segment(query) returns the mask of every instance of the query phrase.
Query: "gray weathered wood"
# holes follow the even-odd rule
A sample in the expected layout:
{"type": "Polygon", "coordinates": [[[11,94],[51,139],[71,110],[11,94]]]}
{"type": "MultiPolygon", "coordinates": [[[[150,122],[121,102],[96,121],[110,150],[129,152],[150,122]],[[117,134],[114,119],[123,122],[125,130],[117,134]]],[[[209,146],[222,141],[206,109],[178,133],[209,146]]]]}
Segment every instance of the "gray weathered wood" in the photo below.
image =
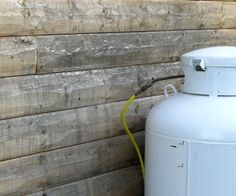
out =
{"type": "Polygon", "coordinates": [[[0,0],[0,7],[0,36],[13,35],[53,34],[83,33],[94,32],[112,32],[135,31],[165,30],[200,29],[235,28],[235,12],[236,6],[234,3],[185,1],[167,1],[145,0],[89,0],[74,0],[72,1],[64,0],[0,0]]]}
{"type": "MultiPolygon", "coordinates": [[[[155,64],[108,69],[101,70],[83,71],[34,76],[7,78],[0,79],[0,119],[15,117],[19,116],[36,114],[45,112],[49,112],[74,108],[94,105],[113,102],[126,99],[134,93],[144,82],[153,78],[162,77],[166,75],[176,75],[180,73],[180,68],[179,63],[168,63],[166,64],[155,64]]],[[[146,96],[162,94],[163,90],[163,83],[158,83],[151,88],[141,96],[146,96]]],[[[179,80],[175,80],[171,83],[179,83],[179,80]]]]}
{"type": "Polygon", "coordinates": [[[109,67],[131,65],[150,63],[176,61],[184,53],[199,48],[220,45],[224,45],[228,44],[232,45],[236,45],[236,35],[235,30],[221,30],[217,31],[211,30],[203,31],[188,31],[152,32],[104,34],[75,35],[55,36],[44,36],[38,38],[39,45],[38,54],[38,73],[45,73],[67,71],[102,68],[109,67]],[[230,40],[229,44],[226,40],[230,40]]]}
{"type": "Polygon", "coordinates": [[[46,193],[48,196],[143,196],[143,183],[140,168],[136,166],[130,167],[111,172],[83,180],[69,184],[64,185],[28,195],[29,196],[41,196],[46,193]]]}
{"type": "Polygon", "coordinates": [[[221,30],[223,31],[219,30],[221,31],[216,31],[215,38],[216,36],[216,44],[214,45],[224,45],[235,46],[236,44],[236,30],[221,30]]]}
{"type": "MultiPolygon", "coordinates": [[[[137,158],[136,153],[127,135],[124,135],[81,145],[74,146],[62,149],[33,155],[16,159],[0,162],[0,195],[21,195],[27,193],[31,193],[59,185],[69,183],[104,173],[116,169],[126,167],[132,165],[137,158]]],[[[139,132],[134,134],[140,146],[143,148],[144,142],[144,132],[139,132]]]]}
{"type": "MultiPolygon", "coordinates": [[[[48,36],[44,36],[37,38],[39,46],[38,53],[38,73],[44,73],[68,71],[90,69],[131,65],[143,64],[147,63],[166,62],[174,61],[178,60],[183,53],[199,48],[215,45],[216,33],[212,30],[207,31],[193,31],[149,32],[131,33],[99,34],[93,34],[48,36]]],[[[235,40],[236,36],[234,35],[228,35],[229,38],[233,37],[235,40]]]]}
{"type": "Polygon", "coordinates": [[[217,45],[236,45],[236,30],[199,30],[197,31],[175,31],[127,33],[90,34],[86,35],[81,34],[77,35],[40,36],[35,38],[30,37],[6,38],[1,38],[0,43],[2,42],[0,49],[0,77],[35,74],[37,65],[37,73],[45,73],[94,69],[98,69],[110,67],[128,66],[164,62],[169,62],[178,60],[183,53],[199,48],[217,45]]]}
{"type": "Polygon", "coordinates": [[[0,38],[0,77],[18,75],[36,74],[37,54],[37,44],[36,40],[32,37],[27,36],[29,37],[19,37],[4,38],[0,38]]]}
{"type": "MultiPolygon", "coordinates": [[[[23,117],[7,120],[0,121],[0,160],[4,160],[36,153],[49,150],[80,144],[110,137],[121,135],[125,133],[121,126],[120,119],[120,111],[125,102],[122,101],[114,103],[94,106],[76,109],[38,115],[35,116],[23,117]]],[[[148,97],[135,100],[128,110],[126,118],[129,126],[132,131],[137,131],[144,130],[146,116],[152,106],[161,100],[163,96],[157,96],[155,97],[148,97]]]]}

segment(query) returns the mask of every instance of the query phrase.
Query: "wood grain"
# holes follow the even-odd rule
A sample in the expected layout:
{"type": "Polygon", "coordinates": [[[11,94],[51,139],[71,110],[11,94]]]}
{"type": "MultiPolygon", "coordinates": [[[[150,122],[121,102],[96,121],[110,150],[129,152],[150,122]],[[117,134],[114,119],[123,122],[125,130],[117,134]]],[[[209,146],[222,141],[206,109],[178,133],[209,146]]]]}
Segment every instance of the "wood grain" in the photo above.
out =
{"type": "MultiPolygon", "coordinates": [[[[0,195],[22,195],[38,191],[59,185],[73,182],[114,170],[132,165],[136,161],[137,157],[136,153],[131,143],[126,135],[123,136],[115,137],[94,142],[61,149],[16,159],[0,162],[0,195]]],[[[144,142],[144,132],[139,132],[134,134],[141,148],[143,148],[144,142]]]]}
{"type": "Polygon", "coordinates": [[[207,29],[230,28],[235,28],[235,12],[236,6],[234,3],[228,2],[181,1],[167,1],[145,0],[118,0],[114,2],[113,0],[75,0],[71,1],[65,0],[2,0],[0,3],[0,36],[15,35],[29,35],[52,34],[88,33],[95,32],[115,32],[134,31],[173,30],[196,29],[207,29]]]}
{"type": "Polygon", "coordinates": [[[221,45],[236,46],[236,29],[232,30],[228,30],[216,31],[215,38],[216,36],[216,44],[214,45],[221,45]]]}
{"type": "MultiPolygon", "coordinates": [[[[7,120],[0,121],[0,161],[4,160],[27,155],[74,145],[82,144],[93,141],[125,134],[120,122],[120,111],[125,102],[119,102],[94,106],[44,114],[33,116],[23,117],[7,120]]],[[[138,99],[131,105],[127,113],[126,117],[129,128],[133,131],[137,131],[144,130],[146,117],[152,106],[156,103],[162,100],[162,96],[156,96],[154,97],[150,97],[138,99]]]]}
{"type": "MultiPolygon", "coordinates": [[[[83,71],[62,73],[36,76],[5,78],[0,79],[0,119],[2,119],[55,111],[63,110],[94,105],[108,103],[126,99],[130,96],[144,83],[154,78],[161,77],[168,75],[176,75],[181,73],[179,63],[169,63],[165,64],[155,64],[108,69],[100,70],[83,71]]],[[[141,95],[142,97],[146,96],[162,94],[163,92],[163,83],[159,83],[158,83],[141,95]]],[[[164,83],[171,82],[179,86],[180,82],[178,79],[173,81],[166,81],[164,83]]]]}
{"type": "Polygon", "coordinates": [[[143,183],[141,174],[139,166],[133,166],[114,171],[108,173],[83,180],[68,184],[56,187],[43,191],[34,193],[27,196],[43,196],[41,195],[46,194],[49,196],[91,196],[89,195],[98,196],[143,196],[143,183]]]}
{"type": "MultiPolygon", "coordinates": [[[[44,36],[37,38],[39,46],[38,53],[38,64],[37,73],[44,73],[68,71],[104,68],[111,67],[147,64],[161,62],[169,62],[178,60],[183,53],[196,49],[215,45],[216,36],[216,32],[212,30],[203,31],[191,31],[151,32],[129,33],[88,34],[48,36],[44,36]]],[[[227,34],[227,38],[236,38],[236,33],[227,34]]],[[[232,42],[236,44],[236,41],[232,42]]]]}
{"type": "Polygon", "coordinates": [[[33,37],[27,36],[29,37],[16,37],[4,38],[0,38],[0,77],[1,77],[20,75],[36,74],[37,56],[37,47],[38,49],[37,43],[34,37],[33,37]]]}
{"type": "Polygon", "coordinates": [[[182,54],[195,49],[218,45],[236,45],[236,30],[192,30],[190,31],[172,31],[150,32],[128,33],[83,34],[71,35],[42,36],[36,37],[1,38],[0,43],[2,42],[0,49],[0,77],[5,77],[9,76],[60,72],[97,69],[147,64],[165,62],[173,62],[180,59],[182,54]]]}

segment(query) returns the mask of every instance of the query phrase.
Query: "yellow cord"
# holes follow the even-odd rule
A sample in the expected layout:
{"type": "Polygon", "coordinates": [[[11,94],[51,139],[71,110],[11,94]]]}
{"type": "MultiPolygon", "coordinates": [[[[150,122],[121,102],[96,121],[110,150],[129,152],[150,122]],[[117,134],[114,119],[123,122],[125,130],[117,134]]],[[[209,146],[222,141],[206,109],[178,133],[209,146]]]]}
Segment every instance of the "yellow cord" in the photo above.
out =
{"type": "Polygon", "coordinates": [[[140,162],[143,178],[144,178],[145,171],[144,168],[144,164],[142,156],[138,145],[130,131],[127,125],[125,117],[126,117],[126,113],[128,108],[132,103],[136,97],[135,95],[132,95],[127,102],[126,102],[121,111],[121,121],[122,125],[129,137],[136,151],[140,162]]]}

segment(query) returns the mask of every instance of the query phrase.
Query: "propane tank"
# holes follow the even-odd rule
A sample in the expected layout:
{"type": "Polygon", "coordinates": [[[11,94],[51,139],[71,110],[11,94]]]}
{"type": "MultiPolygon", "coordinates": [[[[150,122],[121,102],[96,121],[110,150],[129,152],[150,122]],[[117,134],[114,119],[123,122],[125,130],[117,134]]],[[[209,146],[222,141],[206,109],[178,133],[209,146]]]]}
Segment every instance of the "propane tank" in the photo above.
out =
{"type": "Polygon", "coordinates": [[[173,85],[167,85],[165,88],[165,99],[159,104],[153,107],[148,116],[146,124],[145,147],[145,196],[236,196],[236,47],[221,46],[223,47],[214,47],[197,50],[183,55],[181,60],[183,69],[185,76],[185,80],[182,86],[181,92],[177,93],[173,85]],[[168,89],[174,89],[174,94],[168,95],[168,89]]]}

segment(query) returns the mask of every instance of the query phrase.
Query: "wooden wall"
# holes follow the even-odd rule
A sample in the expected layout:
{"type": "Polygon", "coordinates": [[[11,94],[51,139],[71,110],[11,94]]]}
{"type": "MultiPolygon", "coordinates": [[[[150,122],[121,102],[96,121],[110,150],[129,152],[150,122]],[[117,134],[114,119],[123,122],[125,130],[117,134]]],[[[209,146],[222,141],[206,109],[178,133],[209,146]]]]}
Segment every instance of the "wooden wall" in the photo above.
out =
{"type": "MultiPolygon", "coordinates": [[[[236,2],[206,1],[113,0],[0,0],[0,7],[0,189],[0,195],[65,196],[139,196],[143,195],[143,183],[135,151],[120,125],[119,112],[126,99],[144,82],[157,77],[180,74],[180,56],[184,53],[199,48],[218,45],[236,45],[236,2]]],[[[144,127],[146,115],[153,105],[162,99],[163,84],[170,83],[180,86],[181,80],[175,80],[160,83],[155,85],[139,97],[132,106],[127,115],[128,123],[142,149],[144,145],[144,127]]]]}

